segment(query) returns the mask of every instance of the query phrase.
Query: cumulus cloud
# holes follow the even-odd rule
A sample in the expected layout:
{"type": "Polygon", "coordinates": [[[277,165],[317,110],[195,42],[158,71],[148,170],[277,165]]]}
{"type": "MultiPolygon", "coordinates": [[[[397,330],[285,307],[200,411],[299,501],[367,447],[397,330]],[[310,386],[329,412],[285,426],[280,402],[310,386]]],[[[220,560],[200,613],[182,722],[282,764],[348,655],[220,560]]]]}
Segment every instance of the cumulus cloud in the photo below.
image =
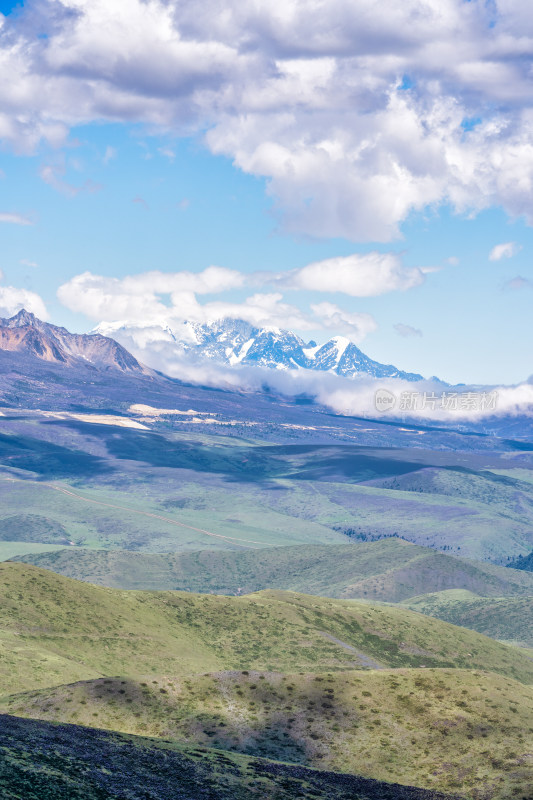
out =
{"type": "Polygon", "coordinates": [[[421,284],[425,280],[424,269],[403,267],[400,256],[395,253],[386,253],[373,252],[366,254],[353,254],[349,256],[331,258],[310,264],[300,269],[276,275],[274,279],[279,285],[287,289],[302,289],[323,292],[338,292],[357,297],[373,296],[396,290],[406,290],[421,284]]]}
{"type": "Polygon", "coordinates": [[[0,285],[0,317],[7,318],[14,315],[24,308],[35,315],[44,320],[48,319],[48,313],[45,305],[41,297],[37,294],[29,290],[0,285]]]}
{"type": "Polygon", "coordinates": [[[214,293],[240,287],[243,283],[243,276],[239,272],[216,266],[211,266],[201,272],[193,273],[185,271],[173,273],[154,271],[126,277],[122,279],[97,275],[87,272],[77,275],[58,288],[59,300],[70,309],[84,314],[92,320],[113,321],[124,319],[135,322],[164,323],[178,311],[181,317],[189,306],[193,318],[198,304],[194,295],[214,293]],[[170,297],[170,305],[161,301],[164,296],[170,297]]]}
{"type": "Polygon", "coordinates": [[[322,302],[320,303],[311,305],[311,310],[316,317],[319,325],[322,330],[335,332],[337,334],[343,334],[356,344],[361,342],[369,334],[373,332],[377,329],[377,324],[373,316],[367,313],[349,312],[330,302],[322,302]]]}
{"type": "Polygon", "coordinates": [[[183,304],[180,316],[186,319],[186,313],[191,309],[190,317],[195,313],[197,321],[206,322],[212,322],[218,319],[226,318],[242,319],[258,327],[270,326],[275,328],[307,330],[314,328],[313,322],[308,316],[295,306],[285,302],[281,293],[257,293],[248,297],[241,303],[215,301],[202,305],[198,304],[194,310],[191,305],[183,304]]]}
{"type": "Polygon", "coordinates": [[[496,245],[492,248],[489,254],[489,260],[493,261],[497,261],[503,258],[509,258],[515,255],[521,248],[514,242],[507,242],[496,245]]]}
{"type": "Polygon", "coordinates": [[[411,212],[446,203],[457,211],[472,213],[495,204],[533,224],[533,103],[530,86],[533,29],[527,4],[516,0],[465,3],[461,0],[358,0],[286,0],[282,6],[262,0],[179,0],[45,0],[27,4],[17,18],[6,18],[0,28],[0,71],[18,78],[0,85],[0,138],[19,152],[32,152],[43,138],[56,148],[63,145],[71,125],[96,121],[142,123],[167,137],[201,135],[212,152],[226,155],[242,170],[265,178],[285,230],[316,236],[341,236],[353,240],[386,241],[399,235],[401,224],[411,212]]]}
{"type": "Polygon", "coordinates": [[[27,217],[16,213],[8,212],[0,212],[0,222],[14,224],[24,226],[31,225],[34,223],[27,217]]]}
{"type": "Polygon", "coordinates": [[[396,333],[401,336],[405,338],[414,337],[422,337],[422,331],[409,325],[401,323],[396,323],[393,327],[396,333]]]}
{"type": "Polygon", "coordinates": [[[331,302],[321,302],[311,305],[309,311],[303,311],[295,305],[286,302],[281,292],[257,292],[238,302],[218,298],[204,303],[198,301],[197,295],[221,294],[229,290],[245,288],[246,276],[239,272],[222,267],[212,266],[198,273],[187,272],[165,273],[154,271],[126,277],[121,279],[97,275],[87,272],[75,276],[59,288],[57,294],[60,301],[71,310],[83,314],[93,321],[112,323],[119,321],[130,327],[141,325],[145,331],[152,326],[175,328],[185,321],[207,323],[224,318],[242,319],[258,327],[268,326],[304,332],[318,330],[342,333],[356,343],[376,329],[376,322],[370,314],[348,311],[331,302]]]}

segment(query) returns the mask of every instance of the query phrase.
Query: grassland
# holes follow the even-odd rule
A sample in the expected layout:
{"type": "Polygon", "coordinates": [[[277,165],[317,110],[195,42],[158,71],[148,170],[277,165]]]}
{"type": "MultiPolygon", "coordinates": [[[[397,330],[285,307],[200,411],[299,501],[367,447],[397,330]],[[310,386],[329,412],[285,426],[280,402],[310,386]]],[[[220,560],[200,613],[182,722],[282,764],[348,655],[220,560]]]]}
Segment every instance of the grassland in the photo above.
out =
{"type": "Polygon", "coordinates": [[[533,597],[479,597],[466,591],[456,590],[449,590],[411,598],[407,604],[409,608],[464,627],[474,629],[495,639],[524,647],[533,647],[533,597]]]}
{"type": "Polygon", "coordinates": [[[28,553],[32,556],[62,549],[61,545],[50,545],[32,542],[26,543],[18,541],[0,541],[0,561],[4,561],[28,553]]]}
{"type": "Polygon", "coordinates": [[[16,715],[92,726],[122,732],[152,736],[334,771],[351,772],[376,779],[470,793],[472,797],[526,798],[533,762],[530,750],[533,739],[533,688],[494,674],[471,670],[413,669],[313,674],[291,674],[225,671],[189,677],[147,676],[142,682],[124,678],[94,680],[10,697],[3,701],[2,710],[16,715]]]}
{"type": "MultiPolygon", "coordinates": [[[[217,748],[230,760],[258,756],[366,776],[463,794],[473,800],[529,798],[533,665],[530,652],[510,647],[467,629],[467,624],[500,635],[506,616],[513,640],[528,644],[523,628],[530,614],[531,574],[456,557],[460,554],[503,560],[532,548],[533,484],[518,476],[498,475],[504,456],[338,446],[276,445],[172,431],[147,432],[79,423],[44,423],[34,420],[0,439],[2,466],[0,540],[9,555],[41,546],[65,549],[26,557],[65,573],[118,588],[91,585],[23,563],[0,563],[0,708],[24,716],[79,723],[217,748]],[[429,589],[471,593],[455,596],[454,617],[460,628],[438,619],[439,601],[426,598],[429,589]],[[413,598],[423,614],[393,605],[372,605],[370,601],[405,602],[413,598]],[[477,595],[490,607],[493,627],[489,628],[477,595]],[[187,591],[140,591],[141,587],[187,591]]],[[[243,792],[239,777],[228,789],[243,792]]],[[[515,460],[528,465],[528,453],[515,460]]],[[[282,798],[278,785],[267,788],[282,798]]]]}
{"type": "Polygon", "coordinates": [[[207,551],[157,554],[65,548],[59,551],[27,554],[16,559],[42,567],[76,579],[114,588],[158,590],[169,589],[237,595],[263,590],[268,587],[324,596],[401,603],[414,610],[479,632],[498,640],[525,647],[533,647],[533,574],[436,552],[393,538],[367,543],[356,542],[346,545],[322,545],[273,548],[244,552],[207,551]]]}
{"type": "Polygon", "coordinates": [[[82,583],[30,565],[7,562],[0,565],[0,711],[51,721],[71,722],[207,746],[257,756],[446,791],[458,791],[475,800],[525,798],[530,768],[527,753],[531,750],[533,662],[528,654],[473,632],[399,607],[323,598],[272,590],[241,597],[116,590],[82,583]]]}
{"type": "Polygon", "coordinates": [[[210,596],[176,592],[129,592],[92,586],[29,565],[6,562],[0,565],[0,627],[3,647],[0,656],[0,692],[4,693],[111,675],[186,674],[223,669],[261,669],[292,672],[373,667],[449,667],[491,670],[526,683],[533,683],[533,662],[516,650],[481,635],[402,608],[313,597],[289,592],[267,591],[243,597],[210,596]]]}
{"type": "Polygon", "coordinates": [[[234,552],[212,550],[158,554],[66,548],[60,551],[22,556],[20,560],[57,572],[66,576],[110,587],[128,589],[176,589],[203,593],[238,594],[273,588],[339,598],[359,598],[396,602],[437,590],[460,589],[482,596],[508,597],[533,595],[533,574],[435,552],[433,549],[416,546],[396,537],[373,542],[341,544],[292,546],[234,552]]]}
{"type": "MultiPolygon", "coordinates": [[[[175,475],[139,482],[130,474],[107,481],[105,486],[93,483],[58,481],[52,483],[9,477],[0,475],[0,494],[3,516],[0,520],[0,532],[11,538],[12,521],[20,508],[25,508],[31,520],[39,516],[47,520],[49,526],[58,525],[65,531],[67,539],[78,546],[146,551],[219,549],[234,550],[317,542],[338,543],[347,541],[345,536],[327,525],[276,508],[272,496],[263,507],[263,494],[271,495],[273,490],[260,490],[247,484],[232,487],[231,494],[218,478],[191,480],[191,476],[175,475]]],[[[29,520],[20,541],[49,542],[48,536],[41,536],[41,527],[33,526],[29,520]]]]}
{"type": "Polygon", "coordinates": [[[533,738],[533,650],[510,647],[466,627],[525,644],[530,642],[532,575],[474,562],[463,556],[502,563],[533,548],[533,455],[530,444],[441,430],[342,418],[277,398],[218,392],[158,380],[125,383],[28,364],[17,362],[4,364],[2,379],[4,405],[0,435],[0,556],[26,555],[59,574],[21,563],[0,563],[0,708],[20,715],[0,717],[0,794],[8,800],[167,800],[226,799],[434,800],[433,788],[458,793],[470,800],[531,800],[533,738]],[[214,420],[206,426],[176,417],[143,421],[144,430],[102,424],[101,414],[124,414],[139,397],[153,406],[208,411],[214,420]],[[58,407],[84,413],[83,419],[57,418],[58,407]],[[373,602],[412,603],[415,610],[373,602]],[[403,786],[376,785],[377,777],[403,786]],[[463,624],[460,628],[439,619],[439,615],[463,624]]]}
{"type": "MultiPolygon", "coordinates": [[[[277,546],[343,542],[349,537],[370,540],[395,534],[415,543],[478,559],[502,560],[530,551],[533,544],[533,484],[520,476],[532,468],[530,453],[513,453],[513,462],[523,466],[518,477],[498,473],[511,462],[507,454],[440,451],[383,447],[365,447],[351,443],[292,443],[288,429],[279,428],[283,443],[271,444],[236,437],[167,429],[142,431],[70,420],[22,415],[2,418],[3,432],[0,441],[0,488],[0,536],[14,540],[11,531],[21,508],[34,520],[22,526],[22,542],[47,543],[53,530],[79,546],[154,552],[227,548],[277,546]],[[224,542],[197,532],[199,528],[232,540],[224,542]],[[80,499],[53,490],[52,485],[84,496],[80,499]]],[[[362,426],[352,422],[352,439],[357,441],[362,426]]],[[[325,437],[327,426],[313,428],[315,438],[325,437]]]]}

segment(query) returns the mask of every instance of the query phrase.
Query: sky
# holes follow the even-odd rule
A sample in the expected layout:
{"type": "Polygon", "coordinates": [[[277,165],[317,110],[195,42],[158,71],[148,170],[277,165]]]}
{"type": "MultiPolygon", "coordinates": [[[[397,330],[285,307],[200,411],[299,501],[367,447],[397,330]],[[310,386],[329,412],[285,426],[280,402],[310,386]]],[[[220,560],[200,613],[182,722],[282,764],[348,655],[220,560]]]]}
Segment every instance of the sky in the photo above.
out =
{"type": "Polygon", "coordinates": [[[337,334],[348,337],[373,359],[455,383],[515,384],[533,374],[533,263],[533,93],[532,88],[533,16],[526,0],[286,0],[282,5],[260,0],[119,0],[28,0],[0,3],[0,316],[10,316],[23,306],[51,322],[85,333],[102,322],[177,326],[184,318],[204,323],[227,315],[290,330],[320,343],[337,334]]]}

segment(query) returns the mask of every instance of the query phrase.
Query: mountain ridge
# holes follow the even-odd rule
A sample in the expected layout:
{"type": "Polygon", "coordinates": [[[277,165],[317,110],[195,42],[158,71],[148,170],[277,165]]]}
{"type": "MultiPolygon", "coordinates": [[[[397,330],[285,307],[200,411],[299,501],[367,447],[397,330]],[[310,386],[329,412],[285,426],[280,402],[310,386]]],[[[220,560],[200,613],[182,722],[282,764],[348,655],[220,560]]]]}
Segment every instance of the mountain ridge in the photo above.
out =
{"type": "Polygon", "coordinates": [[[153,375],[153,371],[139,362],[126,348],[114,339],[98,334],[73,334],[66,329],[40,320],[32,313],[23,309],[10,318],[0,318],[0,350],[30,354],[43,361],[73,367],[82,365],[87,368],[100,371],[115,370],[128,374],[153,375]]]}
{"type": "Polygon", "coordinates": [[[224,318],[209,323],[184,322],[179,328],[173,329],[168,326],[133,325],[123,322],[99,324],[93,332],[115,339],[127,347],[137,337],[150,332],[151,343],[165,343],[175,349],[177,355],[191,355],[226,366],[256,366],[286,370],[300,369],[329,372],[352,379],[360,375],[381,378],[397,378],[412,382],[424,380],[422,375],[401,370],[390,364],[383,364],[368,357],[352,342],[346,337],[336,335],[320,346],[313,341],[307,343],[292,331],[271,327],[256,327],[242,319],[224,318]]]}
{"type": "MultiPolygon", "coordinates": [[[[468,590],[484,597],[527,597],[533,595],[533,575],[501,566],[458,557],[391,537],[371,542],[290,545],[264,550],[239,552],[201,551],[165,553],[144,553],[117,550],[66,548],[53,552],[15,556],[12,560],[38,566],[68,577],[111,588],[158,591],[172,589],[214,594],[239,595],[270,589],[293,591],[340,599],[365,599],[369,601],[403,602],[431,591],[468,590]]],[[[64,533],[59,529],[55,541],[64,542],[64,533]]]]}

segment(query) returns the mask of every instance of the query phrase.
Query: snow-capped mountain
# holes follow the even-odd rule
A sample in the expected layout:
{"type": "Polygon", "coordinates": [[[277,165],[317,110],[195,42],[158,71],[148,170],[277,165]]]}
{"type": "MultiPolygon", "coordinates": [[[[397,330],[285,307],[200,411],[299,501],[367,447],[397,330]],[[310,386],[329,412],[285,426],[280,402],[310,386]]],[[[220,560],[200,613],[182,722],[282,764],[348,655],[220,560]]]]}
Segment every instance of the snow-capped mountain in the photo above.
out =
{"type": "MultiPolygon", "coordinates": [[[[405,372],[392,365],[385,365],[371,359],[347,338],[338,335],[321,346],[312,341],[307,343],[293,332],[270,327],[258,328],[245,321],[237,319],[223,319],[209,324],[186,322],[172,329],[149,325],[131,325],[127,323],[102,324],[96,328],[95,332],[115,339],[126,347],[137,352],[146,348],[172,344],[177,355],[189,355],[197,359],[209,359],[224,365],[243,365],[267,367],[280,370],[301,369],[331,372],[345,377],[368,376],[380,378],[399,378],[410,381],[423,380],[422,375],[405,372]]],[[[143,360],[150,361],[145,355],[143,360]]]]}

